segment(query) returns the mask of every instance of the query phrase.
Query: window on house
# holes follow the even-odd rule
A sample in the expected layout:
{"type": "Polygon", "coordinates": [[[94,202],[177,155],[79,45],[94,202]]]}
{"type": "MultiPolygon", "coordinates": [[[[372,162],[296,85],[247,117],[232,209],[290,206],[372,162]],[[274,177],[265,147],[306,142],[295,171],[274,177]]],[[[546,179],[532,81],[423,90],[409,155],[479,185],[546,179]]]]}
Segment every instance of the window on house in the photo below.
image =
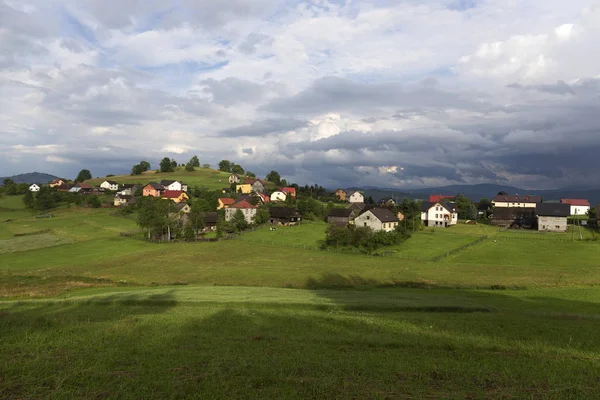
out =
{"type": "Polygon", "coordinates": [[[560,229],[560,226],[556,225],[558,226],[555,226],[556,229],[560,229]]]}
{"type": "Polygon", "coordinates": [[[366,216],[366,219],[369,220],[370,220],[370,216],[366,216]]]}
{"type": "Polygon", "coordinates": [[[367,227],[367,222],[364,222],[364,227],[367,227]]]}
{"type": "Polygon", "coordinates": [[[435,218],[438,218],[438,214],[435,214],[435,218]]]}

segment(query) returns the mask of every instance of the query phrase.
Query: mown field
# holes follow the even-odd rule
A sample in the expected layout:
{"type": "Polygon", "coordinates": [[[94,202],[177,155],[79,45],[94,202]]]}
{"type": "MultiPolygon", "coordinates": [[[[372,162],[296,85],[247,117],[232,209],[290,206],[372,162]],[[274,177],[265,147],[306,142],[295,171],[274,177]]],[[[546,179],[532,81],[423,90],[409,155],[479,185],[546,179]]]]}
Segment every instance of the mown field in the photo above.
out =
{"type": "Polygon", "coordinates": [[[111,215],[110,210],[75,208],[52,211],[53,218],[36,218],[36,213],[24,210],[16,197],[0,198],[0,398],[462,398],[595,398],[599,390],[600,340],[596,332],[600,311],[600,242],[571,240],[572,235],[506,231],[483,225],[459,225],[446,230],[424,230],[395,248],[392,256],[378,257],[313,250],[327,226],[320,223],[250,232],[234,240],[215,243],[152,244],[119,236],[119,232],[137,229],[134,220],[111,215]],[[431,260],[484,236],[488,239],[436,261],[431,260]]]}

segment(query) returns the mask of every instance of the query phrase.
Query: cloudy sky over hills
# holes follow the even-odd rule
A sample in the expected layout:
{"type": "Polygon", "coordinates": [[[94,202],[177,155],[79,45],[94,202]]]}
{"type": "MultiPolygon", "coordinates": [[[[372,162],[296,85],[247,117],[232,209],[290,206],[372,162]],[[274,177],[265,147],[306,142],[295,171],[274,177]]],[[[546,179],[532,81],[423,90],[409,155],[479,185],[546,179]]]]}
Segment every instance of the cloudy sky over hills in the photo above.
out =
{"type": "Polygon", "coordinates": [[[0,0],[0,176],[37,170],[73,178],[81,167],[90,168],[95,176],[127,171],[143,158],[155,165],[165,155],[184,163],[196,153],[204,164],[228,158],[261,175],[273,169],[300,183],[319,183],[325,186],[374,185],[389,187],[414,187],[461,183],[497,182],[532,188],[548,188],[576,185],[600,185],[600,3],[590,0],[373,0],[369,1],[181,0],[121,0],[115,4],[101,0],[0,0]]]}

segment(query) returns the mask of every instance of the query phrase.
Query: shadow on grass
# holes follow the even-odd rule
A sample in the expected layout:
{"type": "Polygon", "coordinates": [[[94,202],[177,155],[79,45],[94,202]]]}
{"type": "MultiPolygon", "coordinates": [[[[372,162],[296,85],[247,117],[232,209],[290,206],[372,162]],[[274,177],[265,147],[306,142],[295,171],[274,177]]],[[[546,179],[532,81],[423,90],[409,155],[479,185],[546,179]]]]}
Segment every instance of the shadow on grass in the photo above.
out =
{"type": "MultiPolygon", "coordinates": [[[[283,308],[267,309],[245,305],[184,305],[177,303],[170,292],[158,295],[106,296],[97,301],[15,306],[0,315],[0,356],[11,363],[0,363],[0,397],[7,398],[217,398],[417,398],[513,397],[584,398],[594,395],[600,370],[595,322],[553,320],[498,313],[457,314],[453,313],[349,313],[333,309],[327,311],[283,308]]],[[[323,291],[343,304],[349,302],[342,291],[323,291]]]]}
{"type": "Polygon", "coordinates": [[[484,286],[477,286],[471,285],[467,286],[449,285],[440,285],[425,280],[413,281],[400,281],[396,280],[386,281],[381,281],[370,278],[365,278],[358,275],[352,275],[346,276],[336,273],[323,273],[320,277],[316,278],[311,276],[305,282],[304,287],[308,289],[353,289],[360,290],[378,288],[405,288],[428,289],[469,289],[512,290],[524,290],[528,287],[520,286],[509,286],[496,284],[484,286]]]}

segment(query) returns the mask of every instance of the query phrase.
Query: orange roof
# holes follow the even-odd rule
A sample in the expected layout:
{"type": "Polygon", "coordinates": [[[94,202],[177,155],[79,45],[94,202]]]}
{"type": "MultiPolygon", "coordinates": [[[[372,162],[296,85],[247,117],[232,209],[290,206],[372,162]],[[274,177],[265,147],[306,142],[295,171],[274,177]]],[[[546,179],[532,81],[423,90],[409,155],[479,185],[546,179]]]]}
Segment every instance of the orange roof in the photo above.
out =
{"type": "Polygon", "coordinates": [[[185,192],[181,191],[175,191],[167,190],[163,193],[162,197],[167,198],[178,198],[183,194],[185,194],[185,192]]]}
{"type": "Polygon", "coordinates": [[[235,203],[235,200],[231,198],[219,198],[219,202],[220,200],[223,205],[230,205],[235,203]]]}
{"type": "Polygon", "coordinates": [[[588,200],[584,199],[561,199],[561,203],[564,204],[568,204],[574,206],[590,206],[590,204],[588,200]]]}
{"type": "Polygon", "coordinates": [[[270,202],[270,197],[262,193],[258,193],[259,196],[261,197],[262,201],[266,203],[266,202],[270,202]]]}
{"type": "Polygon", "coordinates": [[[253,208],[257,208],[257,207],[244,200],[243,200],[236,203],[229,207],[232,208],[244,209],[253,208]]]}
{"type": "Polygon", "coordinates": [[[285,193],[288,194],[289,194],[293,197],[297,196],[296,195],[296,191],[294,187],[284,187],[279,190],[285,193]]]}

